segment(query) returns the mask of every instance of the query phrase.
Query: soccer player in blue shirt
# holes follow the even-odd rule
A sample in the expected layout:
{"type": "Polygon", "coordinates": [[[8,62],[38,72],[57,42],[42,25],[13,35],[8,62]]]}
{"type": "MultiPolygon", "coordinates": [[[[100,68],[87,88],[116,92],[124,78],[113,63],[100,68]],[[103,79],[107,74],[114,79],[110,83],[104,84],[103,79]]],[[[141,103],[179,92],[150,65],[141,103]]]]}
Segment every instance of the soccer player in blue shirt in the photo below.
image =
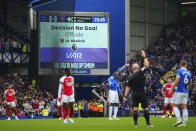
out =
{"type": "Polygon", "coordinates": [[[119,85],[117,73],[116,72],[108,79],[109,89],[109,105],[110,103],[109,110],[109,120],[113,120],[113,119],[116,120],[121,120],[117,118],[118,106],[119,102],[119,98],[118,93],[122,93],[121,92],[119,85]],[[113,109],[113,108],[114,106],[114,114],[112,119],[112,113],[113,109]]]}
{"type": "Polygon", "coordinates": [[[170,94],[177,85],[177,89],[175,94],[174,95],[174,101],[173,110],[175,114],[176,118],[177,116],[177,122],[172,126],[179,127],[183,127],[187,126],[188,115],[187,106],[188,93],[192,86],[192,76],[191,72],[187,70],[187,61],[183,60],[181,60],[180,64],[181,68],[179,70],[178,68],[176,79],[172,87],[172,88],[169,93],[170,94]],[[183,114],[183,123],[182,121],[179,110],[178,105],[181,105],[181,107],[183,114]]]}

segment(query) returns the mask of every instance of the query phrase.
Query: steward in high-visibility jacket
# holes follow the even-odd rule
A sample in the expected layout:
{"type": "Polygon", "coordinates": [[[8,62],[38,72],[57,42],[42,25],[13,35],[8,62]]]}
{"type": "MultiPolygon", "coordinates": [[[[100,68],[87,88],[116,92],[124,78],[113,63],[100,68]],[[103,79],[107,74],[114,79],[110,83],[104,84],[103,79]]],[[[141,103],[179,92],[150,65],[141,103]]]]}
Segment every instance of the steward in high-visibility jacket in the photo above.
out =
{"type": "Polygon", "coordinates": [[[92,101],[90,101],[89,106],[89,116],[92,117],[93,117],[94,104],[92,101]]]}
{"type": "Polygon", "coordinates": [[[43,109],[40,114],[42,114],[42,116],[48,116],[49,112],[48,113],[48,109],[43,109]]]}
{"type": "Polygon", "coordinates": [[[84,105],[83,101],[81,102],[80,103],[79,108],[81,109],[79,110],[84,110],[84,105]]]}
{"type": "Polygon", "coordinates": [[[35,88],[36,86],[36,80],[34,78],[32,81],[32,87],[35,88]]]}
{"type": "Polygon", "coordinates": [[[143,110],[141,103],[139,103],[138,111],[139,109],[139,111],[143,110]]]}
{"type": "Polygon", "coordinates": [[[93,110],[94,117],[97,117],[98,106],[97,103],[94,103],[93,110]]]}
{"type": "Polygon", "coordinates": [[[80,113],[81,117],[84,117],[84,101],[81,101],[80,104],[79,109],[80,107],[80,113]]]}
{"type": "Polygon", "coordinates": [[[73,107],[74,111],[78,111],[78,107],[77,103],[74,103],[73,107]]]}
{"type": "Polygon", "coordinates": [[[98,107],[98,115],[99,117],[103,117],[104,116],[103,111],[104,113],[104,108],[103,104],[99,104],[98,107]]]}
{"type": "Polygon", "coordinates": [[[98,112],[103,112],[103,104],[99,104],[98,107],[98,112]]]}
{"type": "Polygon", "coordinates": [[[76,103],[74,103],[73,106],[74,113],[74,117],[78,117],[79,115],[78,108],[78,104],[76,103]]]}

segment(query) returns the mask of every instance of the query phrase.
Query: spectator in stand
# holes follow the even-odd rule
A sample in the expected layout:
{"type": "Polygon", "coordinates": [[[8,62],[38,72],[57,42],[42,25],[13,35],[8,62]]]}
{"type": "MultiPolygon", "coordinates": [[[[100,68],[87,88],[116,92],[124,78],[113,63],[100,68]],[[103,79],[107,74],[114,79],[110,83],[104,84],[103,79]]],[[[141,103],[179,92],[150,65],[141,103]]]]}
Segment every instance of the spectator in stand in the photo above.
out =
{"type": "Polygon", "coordinates": [[[52,106],[51,108],[50,103],[47,103],[46,106],[46,110],[47,108],[49,115],[51,112],[52,106]]]}

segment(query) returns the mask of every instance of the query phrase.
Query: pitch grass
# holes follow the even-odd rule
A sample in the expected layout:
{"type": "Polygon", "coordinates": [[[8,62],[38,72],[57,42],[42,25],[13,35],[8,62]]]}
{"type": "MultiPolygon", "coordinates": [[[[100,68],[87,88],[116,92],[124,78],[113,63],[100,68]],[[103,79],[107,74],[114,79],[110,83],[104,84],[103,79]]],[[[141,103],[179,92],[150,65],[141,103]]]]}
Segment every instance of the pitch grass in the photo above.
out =
{"type": "Polygon", "coordinates": [[[138,128],[136,130],[134,127],[132,118],[128,117],[125,118],[119,118],[122,120],[118,121],[115,120],[111,121],[110,121],[106,118],[76,118],[74,119],[76,123],[74,124],[69,123],[64,125],[63,120],[53,119],[42,119],[24,120],[20,120],[18,121],[14,120],[8,121],[4,120],[0,120],[0,131],[128,131],[135,130],[142,131],[146,130],[157,131],[196,131],[196,117],[189,118],[188,125],[188,127],[183,127],[179,128],[175,127],[172,127],[172,124],[176,122],[176,118],[169,119],[169,118],[162,119],[160,118],[151,118],[151,123],[156,127],[152,129],[146,127],[146,126],[144,118],[139,118],[138,124],[138,128]]]}

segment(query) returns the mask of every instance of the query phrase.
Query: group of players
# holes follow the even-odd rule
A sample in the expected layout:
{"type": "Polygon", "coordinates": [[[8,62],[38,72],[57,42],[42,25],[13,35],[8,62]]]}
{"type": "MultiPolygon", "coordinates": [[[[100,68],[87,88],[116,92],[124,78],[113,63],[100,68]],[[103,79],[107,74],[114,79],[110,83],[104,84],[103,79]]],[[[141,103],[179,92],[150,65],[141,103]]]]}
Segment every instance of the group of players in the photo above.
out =
{"type": "MultiPolygon", "coordinates": [[[[63,113],[64,123],[68,123],[69,120],[72,123],[74,123],[74,121],[72,118],[74,113],[73,106],[75,101],[74,92],[74,79],[71,75],[72,73],[71,69],[66,69],[66,75],[60,78],[59,83],[58,97],[57,102],[57,106],[59,114],[59,119],[62,119],[62,111],[63,113]]],[[[13,108],[16,120],[19,120],[17,116],[16,102],[15,99],[15,92],[13,88],[12,90],[12,85],[8,84],[7,87],[7,89],[4,94],[4,98],[6,99],[8,115],[8,119],[6,120],[12,120],[10,119],[11,113],[11,108],[13,108]]]]}
{"type": "MultiPolygon", "coordinates": [[[[176,117],[177,117],[177,122],[172,126],[177,127],[183,127],[187,126],[188,115],[187,106],[188,94],[191,89],[192,85],[192,75],[190,71],[188,71],[187,66],[187,61],[181,59],[180,64],[181,68],[179,69],[178,69],[177,73],[176,78],[173,84],[171,78],[168,78],[168,83],[164,85],[164,87],[162,90],[162,95],[165,96],[165,100],[162,119],[163,118],[165,118],[167,107],[170,102],[170,119],[172,116],[172,111],[174,112],[176,117]],[[182,112],[183,122],[182,120],[178,106],[181,106],[182,112]],[[175,94],[174,92],[174,88],[176,88],[175,94]],[[165,90],[165,94],[164,95],[163,90],[165,90]]],[[[133,112],[133,116],[135,127],[136,129],[138,126],[138,121],[137,123],[138,115],[138,107],[140,102],[144,111],[144,116],[146,120],[147,127],[149,128],[153,128],[154,126],[150,124],[149,110],[148,106],[148,102],[145,91],[144,87],[145,83],[145,73],[146,71],[149,67],[149,62],[146,56],[146,54],[142,49],[141,53],[141,57],[143,58],[144,67],[140,68],[138,64],[139,63],[133,63],[132,68],[133,74],[131,75],[125,90],[125,93],[123,98],[124,104],[127,100],[127,97],[131,89],[132,102],[133,112]]],[[[118,92],[121,93],[118,83],[116,83],[116,82],[118,78],[115,73],[108,81],[110,87],[109,94],[110,109],[113,105],[115,107],[116,102],[118,102],[118,92]],[[110,81],[115,81],[113,82],[110,81]]],[[[109,115],[109,119],[110,121],[111,119],[111,115],[109,115]]],[[[114,114],[114,118],[116,119],[116,114],[114,114]]],[[[109,114],[111,110],[109,109],[109,114]]]]}
{"type": "MultiPolygon", "coordinates": [[[[187,63],[185,60],[181,60],[180,64],[181,68],[178,69],[176,79],[173,84],[171,78],[168,78],[168,83],[164,85],[162,91],[162,95],[165,96],[165,100],[162,118],[165,118],[167,107],[170,103],[170,119],[172,116],[172,112],[174,112],[177,118],[177,122],[172,126],[177,127],[182,127],[187,126],[188,115],[187,106],[188,93],[192,86],[192,75],[187,69],[187,63]],[[181,106],[182,112],[183,122],[180,115],[179,106],[181,106]],[[176,88],[175,94],[174,92],[174,88],[176,88]],[[163,93],[165,89],[165,94],[163,93]]],[[[149,66],[149,62],[146,56],[146,54],[142,49],[141,53],[141,57],[143,58],[144,67],[140,68],[138,63],[133,63],[132,68],[133,74],[131,75],[125,90],[125,93],[123,98],[123,102],[126,103],[128,95],[131,89],[132,102],[133,112],[133,116],[135,128],[139,127],[137,122],[138,116],[138,107],[140,102],[144,111],[144,115],[146,122],[148,128],[153,128],[154,126],[150,124],[150,118],[148,104],[148,99],[147,99],[144,87],[145,85],[145,73],[149,66]]],[[[68,123],[69,120],[72,124],[74,121],[72,118],[74,113],[73,106],[75,101],[74,94],[74,79],[71,75],[72,73],[71,69],[66,69],[66,72],[65,76],[61,77],[59,81],[58,98],[57,103],[59,114],[61,120],[61,110],[63,114],[64,123],[68,123]]],[[[118,77],[116,72],[108,79],[109,89],[109,105],[110,103],[109,110],[109,120],[121,120],[117,116],[119,100],[118,93],[122,94],[118,82],[118,77]],[[115,114],[112,116],[113,109],[115,114]]],[[[13,89],[12,90],[10,84],[5,92],[5,98],[7,98],[8,114],[8,120],[10,120],[10,107],[13,107],[15,114],[17,120],[18,120],[16,112],[17,112],[15,103],[14,98],[15,93],[13,89]]]]}

